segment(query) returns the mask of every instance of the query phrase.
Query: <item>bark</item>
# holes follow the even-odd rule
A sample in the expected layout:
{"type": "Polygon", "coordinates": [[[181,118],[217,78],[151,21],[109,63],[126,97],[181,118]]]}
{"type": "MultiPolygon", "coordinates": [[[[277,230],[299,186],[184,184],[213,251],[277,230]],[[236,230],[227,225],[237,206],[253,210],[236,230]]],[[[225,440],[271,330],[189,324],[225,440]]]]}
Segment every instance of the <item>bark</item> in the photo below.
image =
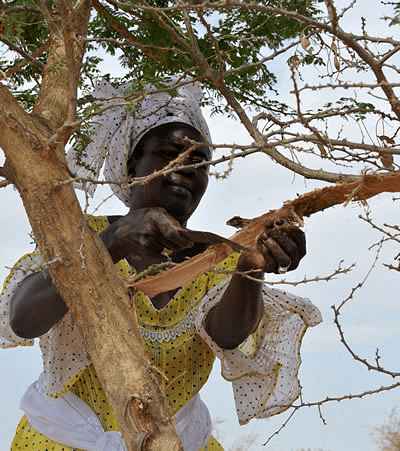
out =
{"type": "MultiPolygon", "coordinates": [[[[266,229],[273,224],[275,220],[282,218],[292,223],[302,225],[304,217],[308,217],[316,213],[336,205],[352,201],[362,201],[384,192],[400,192],[400,173],[382,176],[374,175],[367,175],[352,183],[345,183],[316,190],[300,196],[294,200],[285,202],[283,206],[279,209],[271,211],[251,220],[236,217],[231,219],[228,224],[242,229],[233,235],[230,239],[251,249],[255,249],[257,238],[266,229]]],[[[212,268],[233,252],[227,244],[218,244],[210,247],[200,255],[192,258],[160,274],[137,281],[126,280],[127,285],[145,293],[149,296],[154,296],[160,292],[174,289],[182,286],[189,281],[212,268]]]]}
{"type": "Polygon", "coordinates": [[[20,194],[37,243],[53,280],[80,328],[86,349],[95,367],[115,416],[128,450],[174,451],[183,450],[168,411],[168,406],[155,374],[155,370],[147,357],[139,331],[134,307],[128,291],[114,267],[110,257],[101,241],[86,225],[71,183],[65,182],[70,178],[65,161],[64,146],[71,132],[67,123],[75,118],[76,89],[83,52],[83,44],[73,37],[77,35],[85,36],[90,9],[89,3],[82,1],[80,5],[86,6],[86,10],[76,11],[67,10],[59,24],[53,24],[51,54],[44,74],[40,93],[32,114],[26,113],[14,99],[4,86],[0,84],[0,122],[3,132],[0,136],[0,145],[7,157],[3,171],[8,181],[14,183],[20,194]],[[61,69],[53,70],[52,63],[62,61],[61,69]]]}
{"type": "MultiPolygon", "coordinates": [[[[75,117],[77,84],[84,48],[83,43],[90,11],[89,1],[78,1],[79,10],[74,11],[68,1],[59,0],[59,15],[53,17],[49,11],[43,11],[51,31],[49,60],[44,72],[40,93],[32,113],[28,114],[17,104],[4,86],[0,85],[0,145],[7,157],[2,173],[19,190],[39,248],[48,266],[52,278],[80,327],[86,348],[95,367],[129,450],[174,451],[182,449],[169,415],[165,398],[158,384],[153,368],[146,355],[138,328],[135,312],[129,294],[129,283],[125,284],[118,275],[107,252],[98,237],[85,226],[80,207],[70,183],[65,182],[70,178],[65,163],[64,146],[71,132],[69,124],[75,117]]],[[[301,218],[342,202],[360,185],[356,184],[342,185],[311,193],[286,204],[281,208],[250,221],[242,220],[243,229],[234,235],[233,239],[248,247],[254,246],[258,235],[270,222],[283,217],[290,221],[301,222],[301,218]]],[[[134,287],[152,295],[178,287],[207,270],[227,256],[232,251],[226,244],[211,248],[201,255],[157,277],[134,283],[134,287]]],[[[400,175],[391,177],[363,178],[364,188],[357,193],[357,198],[369,197],[383,191],[400,191],[400,175]]],[[[42,9],[47,9],[43,0],[42,9]]]]}

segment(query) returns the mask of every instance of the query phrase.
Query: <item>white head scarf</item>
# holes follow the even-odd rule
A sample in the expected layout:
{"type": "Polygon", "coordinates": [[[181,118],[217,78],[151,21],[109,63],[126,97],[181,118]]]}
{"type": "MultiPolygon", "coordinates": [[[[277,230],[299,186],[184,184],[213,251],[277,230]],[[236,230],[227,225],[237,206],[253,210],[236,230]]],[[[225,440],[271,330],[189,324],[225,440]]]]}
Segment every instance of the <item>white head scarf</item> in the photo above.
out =
{"type": "MultiPolygon", "coordinates": [[[[103,108],[111,106],[94,119],[89,131],[92,140],[87,146],[82,156],[72,148],[67,154],[67,160],[69,168],[75,175],[84,178],[97,179],[104,162],[104,178],[111,183],[111,188],[118,198],[128,206],[130,201],[130,189],[124,189],[123,185],[128,183],[127,163],[141,137],[151,129],[166,123],[179,122],[191,125],[199,131],[208,143],[212,143],[209,130],[200,108],[199,103],[202,93],[200,84],[196,82],[181,86],[176,89],[177,96],[172,97],[166,92],[148,93],[137,108],[135,103],[127,105],[124,97],[129,85],[123,85],[118,88],[114,88],[106,81],[101,81],[93,92],[93,97],[100,100],[99,105],[103,108]],[[132,116],[137,109],[136,115],[132,116]]],[[[97,185],[90,182],[86,187],[92,197],[97,185]]],[[[172,81],[169,86],[173,86],[176,82],[172,81]]],[[[148,86],[149,91],[153,88],[148,86]]]]}

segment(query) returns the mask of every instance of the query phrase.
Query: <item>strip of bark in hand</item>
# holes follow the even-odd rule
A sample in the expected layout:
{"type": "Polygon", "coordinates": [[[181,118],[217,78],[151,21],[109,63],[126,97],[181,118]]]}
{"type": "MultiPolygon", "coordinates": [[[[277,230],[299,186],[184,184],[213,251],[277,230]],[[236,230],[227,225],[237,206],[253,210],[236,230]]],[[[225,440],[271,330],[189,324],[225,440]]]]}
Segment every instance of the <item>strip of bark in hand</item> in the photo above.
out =
{"type": "MultiPolygon", "coordinates": [[[[251,220],[243,220],[244,227],[233,235],[230,240],[254,250],[257,237],[277,219],[284,219],[288,222],[297,224],[301,226],[303,218],[324,210],[338,204],[343,204],[350,201],[362,201],[384,192],[400,192],[400,173],[387,175],[364,175],[359,181],[347,184],[341,184],[330,186],[307,193],[291,201],[285,202],[281,208],[271,211],[251,220]],[[357,188],[362,185],[361,189],[357,188]]],[[[232,249],[225,242],[211,247],[201,254],[178,265],[159,275],[134,283],[127,281],[127,285],[145,293],[150,297],[162,292],[178,288],[201,274],[206,272],[232,253],[232,249]]]]}

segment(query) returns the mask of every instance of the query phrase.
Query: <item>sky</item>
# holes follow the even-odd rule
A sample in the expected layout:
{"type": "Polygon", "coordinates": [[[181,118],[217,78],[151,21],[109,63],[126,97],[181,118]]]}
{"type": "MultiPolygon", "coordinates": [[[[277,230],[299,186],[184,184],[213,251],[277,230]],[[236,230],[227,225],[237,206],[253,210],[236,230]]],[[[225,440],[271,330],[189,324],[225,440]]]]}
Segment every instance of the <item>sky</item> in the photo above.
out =
{"type": "MultiPolygon", "coordinates": [[[[379,241],[382,235],[358,218],[365,213],[365,205],[351,204],[345,207],[341,205],[315,215],[305,220],[304,229],[307,239],[307,254],[297,270],[287,276],[288,281],[327,276],[337,269],[340,261],[344,267],[356,263],[354,270],[329,282],[322,281],[294,286],[281,285],[284,289],[311,299],[321,310],[323,323],[307,331],[301,350],[302,363],[299,375],[304,403],[375,389],[380,386],[390,385],[393,381],[390,376],[377,374],[352,358],[341,343],[333,319],[332,305],[339,305],[366,275],[374,261],[376,247],[369,247],[379,241]]],[[[252,444],[244,447],[250,451],[296,451],[302,449],[332,451],[377,451],[373,435],[374,428],[386,422],[391,411],[400,405],[399,389],[359,399],[324,404],[319,411],[316,407],[301,408],[278,434],[274,434],[286,420],[291,411],[266,420],[252,420],[246,427],[239,426],[235,415],[231,385],[222,379],[217,361],[210,379],[201,394],[209,408],[216,428],[215,432],[227,450],[235,451],[235,441],[251,440],[252,444]]],[[[293,199],[298,195],[326,185],[321,182],[307,181],[272,162],[264,154],[234,161],[233,173],[225,180],[211,178],[208,190],[201,204],[189,223],[189,228],[211,231],[228,237],[236,231],[224,224],[234,215],[251,218],[281,206],[284,201],[293,199]]],[[[388,245],[382,251],[376,267],[364,285],[342,311],[341,319],[346,337],[359,355],[373,362],[378,347],[382,366],[398,372],[398,345],[400,337],[400,305],[398,301],[399,273],[385,269],[382,263],[392,263],[399,249],[388,245]]],[[[0,350],[0,451],[8,451],[20,415],[19,401],[28,385],[37,378],[41,370],[40,350],[36,347],[0,350]]],[[[33,249],[29,226],[18,194],[11,186],[0,190],[0,207],[2,214],[0,225],[0,279],[5,279],[9,269],[19,257],[33,249]]],[[[224,143],[231,140],[239,144],[250,142],[247,136],[235,120],[219,117],[207,117],[214,142],[224,143]]],[[[398,203],[393,203],[391,194],[382,194],[367,202],[377,223],[398,224],[398,203]]],[[[88,213],[101,214],[125,214],[126,210],[119,201],[113,198],[96,210],[96,206],[109,190],[98,191],[88,213]]],[[[268,275],[265,280],[275,282],[282,280],[282,276],[268,275]]],[[[363,5],[377,3],[365,0],[363,5]]]]}

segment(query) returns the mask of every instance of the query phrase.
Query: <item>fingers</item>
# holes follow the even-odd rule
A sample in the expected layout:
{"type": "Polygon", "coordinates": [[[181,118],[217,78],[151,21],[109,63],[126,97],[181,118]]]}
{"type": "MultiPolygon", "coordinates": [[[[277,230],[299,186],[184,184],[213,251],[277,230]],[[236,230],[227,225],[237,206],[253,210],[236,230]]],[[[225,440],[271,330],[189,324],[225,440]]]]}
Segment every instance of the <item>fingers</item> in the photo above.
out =
{"type": "Polygon", "coordinates": [[[116,239],[123,249],[122,254],[125,256],[151,256],[154,258],[162,253],[164,249],[175,251],[185,248],[192,247],[194,243],[182,233],[182,229],[179,223],[162,208],[149,208],[147,209],[138,209],[121,218],[116,239]]]}
{"type": "Polygon", "coordinates": [[[281,228],[291,239],[296,244],[299,260],[300,261],[306,254],[306,242],[305,233],[299,228],[289,224],[284,224],[281,228]]]}
{"type": "Polygon", "coordinates": [[[301,259],[303,258],[306,252],[306,245],[304,232],[298,228],[282,220],[277,220],[272,228],[270,228],[261,234],[257,242],[257,248],[264,258],[264,266],[263,270],[266,272],[283,273],[297,268],[301,259]]]}
{"type": "Polygon", "coordinates": [[[263,234],[259,239],[257,243],[257,250],[260,252],[264,259],[264,264],[262,269],[266,272],[270,273],[271,272],[277,273],[282,272],[281,268],[289,268],[292,264],[292,260],[288,252],[287,253],[276,240],[263,234]]]}
{"type": "Polygon", "coordinates": [[[154,212],[155,216],[155,224],[159,234],[157,237],[157,239],[163,247],[172,250],[180,250],[180,249],[193,247],[194,243],[185,234],[179,223],[164,210],[154,212]]]}

